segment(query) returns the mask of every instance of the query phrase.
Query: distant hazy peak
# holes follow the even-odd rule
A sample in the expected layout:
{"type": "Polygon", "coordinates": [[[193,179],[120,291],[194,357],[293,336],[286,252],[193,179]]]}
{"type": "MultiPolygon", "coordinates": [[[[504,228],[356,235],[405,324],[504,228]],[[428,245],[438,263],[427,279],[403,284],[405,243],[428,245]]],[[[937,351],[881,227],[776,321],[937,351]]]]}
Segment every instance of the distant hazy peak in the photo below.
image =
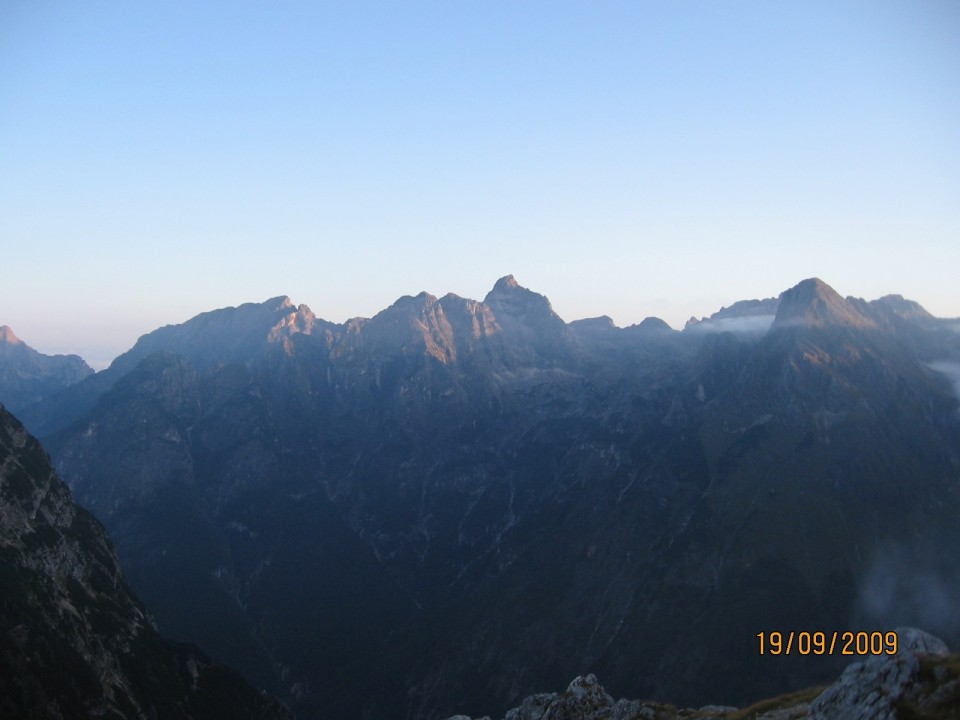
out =
{"type": "Polygon", "coordinates": [[[0,327],[0,344],[15,345],[23,345],[23,343],[15,334],[9,326],[4,325],[0,327]]]}
{"type": "Polygon", "coordinates": [[[897,294],[891,294],[882,297],[871,302],[870,304],[884,308],[896,315],[904,319],[921,319],[933,318],[933,315],[918,303],[912,300],[906,299],[901,295],[897,294]]]}
{"type": "Polygon", "coordinates": [[[876,322],[857,310],[854,304],[843,298],[830,286],[818,278],[811,278],[801,282],[781,295],[779,304],[773,325],[774,328],[795,325],[819,327],[838,325],[854,327],[876,327],[876,322]]]}
{"type": "Polygon", "coordinates": [[[82,380],[95,371],[78,355],[46,355],[36,350],[18,338],[9,326],[0,326],[0,400],[10,411],[20,413],[23,408],[82,380]]]}
{"type": "Polygon", "coordinates": [[[673,328],[666,322],[658,317],[650,316],[645,318],[638,324],[634,327],[639,330],[646,332],[659,332],[664,331],[673,332],[673,328]]]}
{"type": "Polygon", "coordinates": [[[729,306],[724,306],[709,316],[700,318],[692,317],[685,324],[684,331],[703,332],[730,332],[748,334],[764,333],[770,328],[779,305],[780,297],[775,298],[740,300],[729,306]]]}
{"type": "Polygon", "coordinates": [[[569,325],[574,328],[603,330],[608,329],[616,329],[617,327],[612,318],[606,315],[588,318],[571,321],[569,325]]]}
{"type": "Polygon", "coordinates": [[[780,298],[753,299],[737,301],[728,307],[723,307],[707,319],[712,320],[716,320],[735,317],[753,317],[760,316],[775,315],[779,306],[780,298]]]}

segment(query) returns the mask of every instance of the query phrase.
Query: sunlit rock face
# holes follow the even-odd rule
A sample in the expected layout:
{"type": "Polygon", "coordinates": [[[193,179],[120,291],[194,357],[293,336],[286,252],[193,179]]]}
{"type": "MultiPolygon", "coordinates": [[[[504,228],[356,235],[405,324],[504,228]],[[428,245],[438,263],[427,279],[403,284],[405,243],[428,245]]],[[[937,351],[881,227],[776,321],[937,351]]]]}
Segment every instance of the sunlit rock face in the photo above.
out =
{"type": "Polygon", "coordinates": [[[38,442],[0,405],[0,574],[4,587],[0,603],[0,716],[15,718],[148,717],[213,718],[291,718],[281,703],[252,688],[234,671],[214,664],[195,647],[162,641],[143,606],[130,590],[103,527],[86,511],[75,506],[67,487],[58,479],[38,442]]]}
{"type": "Polygon", "coordinates": [[[759,657],[755,642],[758,631],[918,625],[956,643],[956,618],[923,597],[956,597],[960,552],[960,418],[951,380],[935,368],[960,361],[960,334],[901,301],[845,299],[819,280],[804,281],[775,299],[734,304],[710,322],[729,324],[713,331],[673,331],[656,322],[621,330],[609,322],[564,323],[545,298],[506,277],[481,301],[423,293],[402,298],[373,318],[332,325],[283,299],[210,313],[144,337],[125,359],[30,410],[64,478],[110,530],[132,584],[153,608],[163,630],[198,643],[292,703],[301,717],[427,718],[504,712],[531,693],[595,671],[616,696],[651,697],[682,704],[739,704],[837,676],[840,659],[759,657]]]}

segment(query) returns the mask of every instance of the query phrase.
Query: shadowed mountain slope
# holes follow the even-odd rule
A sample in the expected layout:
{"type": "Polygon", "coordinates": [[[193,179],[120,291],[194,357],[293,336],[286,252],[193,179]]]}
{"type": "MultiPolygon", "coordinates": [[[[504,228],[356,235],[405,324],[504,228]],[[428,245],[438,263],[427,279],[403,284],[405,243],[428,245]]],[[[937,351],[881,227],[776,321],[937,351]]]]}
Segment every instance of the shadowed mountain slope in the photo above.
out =
{"type": "Polygon", "coordinates": [[[280,703],[251,688],[235,671],[214,664],[194,646],[169,643],[159,637],[143,607],[130,591],[102,526],[86,511],[75,506],[65,485],[57,478],[41,446],[0,405],[0,580],[0,717],[20,719],[169,717],[188,718],[291,718],[280,703]]]}

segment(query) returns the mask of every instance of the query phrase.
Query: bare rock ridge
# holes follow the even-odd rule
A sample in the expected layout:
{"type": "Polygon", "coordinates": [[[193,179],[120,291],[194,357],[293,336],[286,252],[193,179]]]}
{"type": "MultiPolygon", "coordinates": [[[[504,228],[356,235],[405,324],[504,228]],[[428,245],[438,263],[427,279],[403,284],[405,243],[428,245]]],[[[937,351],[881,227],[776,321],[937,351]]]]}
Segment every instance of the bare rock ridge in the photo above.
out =
{"type": "MultiPolygon", "coordinates": [[[[951,655],[942,640],[916,628],[899,628],[899,648],[895,656],[880,655],[849,664],[837,681],[825,688],[812,688],[777,698],[760,701],[745,709],[716,705],[679,709],[672,705],[651,701],[613,699],[592,674],[575,678],[563,692],[543,693],[526,697],[522,703],[505,714],[503,720],[695,720],[896,720],[900,718],[955,718],[960,710],[960,658],[951,655]]],[[[471,720],[467,715],[455,715],[447,720],[471,720]]]]}
{"type": "Polygon", "coordinates": [[[15,411],[48,396],[93,374],[93,370],[78,355],[62,355],[50,356],[39,353],[18,338],[9,326],[0,326],[0,398],[6,406],[15,411]]]}
{"type": "Polygon", "coordinates": [[[127,371],[143,358],[160,350],[181,354],[199,367],[208,367],[239,359],[246,361],[262,353],[265,346],[279,344],[296,334],[308,334],[330,328],[334,325],[317,319],[306,305],[294,306],[289,297],[280,296],[261,303],[248,303],[234,307],[205,312],[180,325],[164,326],[140,338],[132,349],[115,360],[116,371],[127,371]]]}
{"type": "Polygon", "coordinates": [[[442,363],[455,362],[457,358],[457,348],[451,323],[447,317],[443,303],[430,293],[422,292],[415,297],[405,296],[397,300],[393,305],[377,314],[365,325],[363,333],[350,339],[374,352],[427,355],[442,363]]]}
{"type": "Polygon", "coordinates": [[[18,421],[0,406],[0,577],[4,586],[0,598],[0,718],[55,720],[86,717],[123,718],[143,717],[292,719],[281,703],[250,687],[236,672],[215,664],[195,647],[162,641],[143,607],[129,589],[103,527],[86,511],[75,506],[66,486],[57,478],[37,440],[28,435],[18,421]]]}

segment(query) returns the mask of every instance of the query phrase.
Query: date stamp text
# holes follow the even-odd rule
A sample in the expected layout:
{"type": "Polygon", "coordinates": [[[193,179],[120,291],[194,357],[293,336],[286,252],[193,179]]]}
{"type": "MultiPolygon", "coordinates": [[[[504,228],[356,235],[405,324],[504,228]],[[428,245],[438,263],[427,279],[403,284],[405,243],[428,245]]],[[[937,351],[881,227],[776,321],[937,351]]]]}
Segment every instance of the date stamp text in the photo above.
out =
{"type": "Polygon", "coordinates": [[[822,631],[786,631],[757,632],[760,655],[846,655],[851,656],[896,655],[898,647],[898,637],[895,631],[882,632],[822,631]]]}

